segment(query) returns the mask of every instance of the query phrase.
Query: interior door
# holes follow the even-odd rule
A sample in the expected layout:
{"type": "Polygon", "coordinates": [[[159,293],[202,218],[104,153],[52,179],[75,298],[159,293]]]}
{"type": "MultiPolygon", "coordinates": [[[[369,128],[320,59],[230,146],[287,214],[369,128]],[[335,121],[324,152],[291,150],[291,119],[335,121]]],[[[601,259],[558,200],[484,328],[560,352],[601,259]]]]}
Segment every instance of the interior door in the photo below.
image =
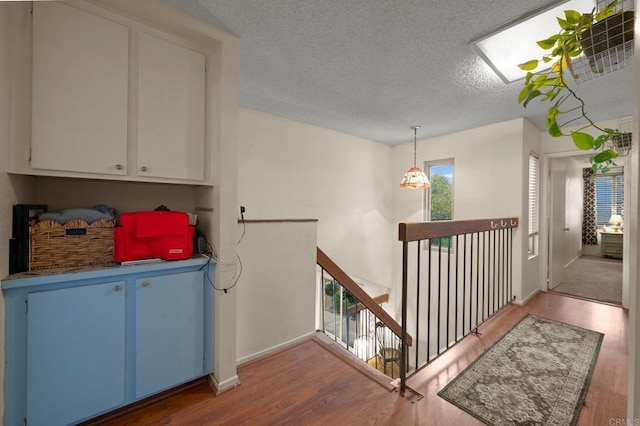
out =
{"type": "Polygon", "coordinates": [[[565,183],[566,185],[566,169],[563,162],[558,159],[551,159],[550,163],[551,191],[551,222],[550,226],[551,232],[550,236],[551,240],[549,259],[549,288],[551,289],[563,282],[563,274],[566,264],[567,240],[566,235],[568,230],[565,224],[566,198],[565,183]]]}

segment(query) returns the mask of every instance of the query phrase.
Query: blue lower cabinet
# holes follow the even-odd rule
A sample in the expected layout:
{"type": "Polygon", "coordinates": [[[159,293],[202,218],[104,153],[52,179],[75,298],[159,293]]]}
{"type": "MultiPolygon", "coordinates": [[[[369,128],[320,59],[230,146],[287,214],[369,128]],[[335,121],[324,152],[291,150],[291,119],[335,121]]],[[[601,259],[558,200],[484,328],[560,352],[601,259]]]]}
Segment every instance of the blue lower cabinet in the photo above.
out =
{"type": "Polygon", "coordinates": [[[204,368],[203,337],[204,314],[203,309],[204,292],[202,271],[140,279],[136,280],[136,398],[141,398],[203,375],[204,368]]]}
{"type": "Polygon", "coordinates": [[[27,417],[29,426],[70,424],[94,414],[122,405],[125,400],[124,388],[125,378],[124,362],[125,352],[125,281],[119,281],[95,285],[32,293],[28,294],[27,369],[27,417]]]}
{"type": "Polygon", "coordinates": [[[5,352],[4,415],[1,424],[8,426],[63,426],[87,420],[212,372],[213,368],[213,281],[215,263],[209,259],[195,258],[189,260],[48,275],[29,275],[9,278],[1,282],[5,305],[5,352]]]}

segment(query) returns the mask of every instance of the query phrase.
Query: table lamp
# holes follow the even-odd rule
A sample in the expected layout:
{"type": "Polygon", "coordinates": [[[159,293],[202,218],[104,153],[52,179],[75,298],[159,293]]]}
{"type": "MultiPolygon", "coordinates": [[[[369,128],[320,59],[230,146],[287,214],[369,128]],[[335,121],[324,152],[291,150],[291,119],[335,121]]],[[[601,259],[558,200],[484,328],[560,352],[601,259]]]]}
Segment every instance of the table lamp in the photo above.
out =
{"type": "Polygon", "coordinates": [[[620,215],[615,214],[610,217],[609,223],[613,225],[614,225],[614,232],[620,232],[620,226],[623,222],[622,216],[620,215]]]}

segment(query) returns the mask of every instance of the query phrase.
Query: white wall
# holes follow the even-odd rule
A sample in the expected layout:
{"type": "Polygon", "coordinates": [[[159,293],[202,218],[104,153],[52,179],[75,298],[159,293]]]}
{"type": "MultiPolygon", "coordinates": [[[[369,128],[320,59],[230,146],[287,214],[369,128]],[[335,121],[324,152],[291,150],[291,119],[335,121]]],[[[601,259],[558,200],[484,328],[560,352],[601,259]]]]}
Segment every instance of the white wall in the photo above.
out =
{"type": "MultiPolygon", "coordinates": [[[[458,220],[509,215],[520,216],[520,200],[510,194],[520,194],[522,138],[522,118],[418,141],[417,156],[418,165],[422,168],[425,161],[454,158],[455,162],[454,181],[454,219],[458,220]],[[513,181],[514,175],[518,177],[516,182],[513,181]]],[[[422,191],[400,188],[399,183],[405,171],[413,164],[413,142],[392,147],[393,214],[394,222],[423,220],[422,213],[423,208],[422,191]]],[[[397,237],[397,229],[393,235],[397,237]]]]}
{"type": "MultiPolygon", "coordinates": [[[[514,253],[520,253],[522,249],[522,234],[527,228],[523,215],[523,179],[529,168],[523,171],[523,118],[509,121],[428,139],[419,140],[417,151],[418,164],[421,168],[425,161],[454,158],[454,220],[502,217],[519,217],[521,221],[514,235],[514,253]]],[[[391,181],[395,183],[392,188],[393,198],[393,218],[394,228],[392,240],[393,252],[391,262],[393,269],[393,281],[397,286],[391,294],[390,304],[396,311],[396,317],[399,317],[402,250],[402,246],[397,237],[397,223],[423,221],[423,201],[424,191],[400,188],[399,183],[405,171],[413,164],[413,142],[395,146],[392,151],[391,181]]],[[[514,256],[514,294],[519,301],[528,296],[529,288],[522,288],[522,258],[514,256]]]]}
{"type": "Polygon", "coordinates": [[[315,304],[316,292],[315,273],[317,238],[317,222],[313,221],[300,222],[246,222],[246,230],[238,251],[242,261],[242,274],[237,284],[237,355],[239,364],[267,354],[312,335],[315,331],[315,304]]]}
{"type": "Polygon", "coordinates": [[[390,287],[391,276],[389,236],[394,228],[391,212],[391,187],[395,179],[390,179],[390,147],[363,139],[247,109],[241,108],[239,118],[239,156],[238,203],[246,207],[246,219],[318,218],[318,246],[349,274],[384,287],[390,287]]]}

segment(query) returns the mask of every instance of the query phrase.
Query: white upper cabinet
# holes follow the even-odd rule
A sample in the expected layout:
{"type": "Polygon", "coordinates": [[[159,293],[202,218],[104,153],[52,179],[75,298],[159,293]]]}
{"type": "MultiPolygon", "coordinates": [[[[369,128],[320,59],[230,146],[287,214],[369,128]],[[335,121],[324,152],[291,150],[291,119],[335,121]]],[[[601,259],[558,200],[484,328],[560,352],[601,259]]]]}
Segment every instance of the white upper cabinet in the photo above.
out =
{"type": "Polygon", "coordinates": [[[142,176],[164,177],[200,181],[204,179],[205,107],[205,56],[178,45],[144,33],[140,33],[138,55],[138,105],[137,158],[138,174],[142,176]]]}
{"type": "Polygon", "coordinates": [[[56,2],[33,2],[32,144],[31,167],[41,169],[122,175],[126,174],[127,151],[128,87],[129,59],[129,29],[125,26],[56,2]]]}
{"type": "Polygon", "coordinates": [[[206,118],[205,110],[208,99],[206,62],[213,49],[197,40],[186,39],[109,11],[89,2],[70,1],[66,2],[33,2],[33,48],[30,164],[12,166],[22,173],[83,178],[194,184],[211,184],[211,135],[208,140],[207,130],[214,118],[206,118]]]}

